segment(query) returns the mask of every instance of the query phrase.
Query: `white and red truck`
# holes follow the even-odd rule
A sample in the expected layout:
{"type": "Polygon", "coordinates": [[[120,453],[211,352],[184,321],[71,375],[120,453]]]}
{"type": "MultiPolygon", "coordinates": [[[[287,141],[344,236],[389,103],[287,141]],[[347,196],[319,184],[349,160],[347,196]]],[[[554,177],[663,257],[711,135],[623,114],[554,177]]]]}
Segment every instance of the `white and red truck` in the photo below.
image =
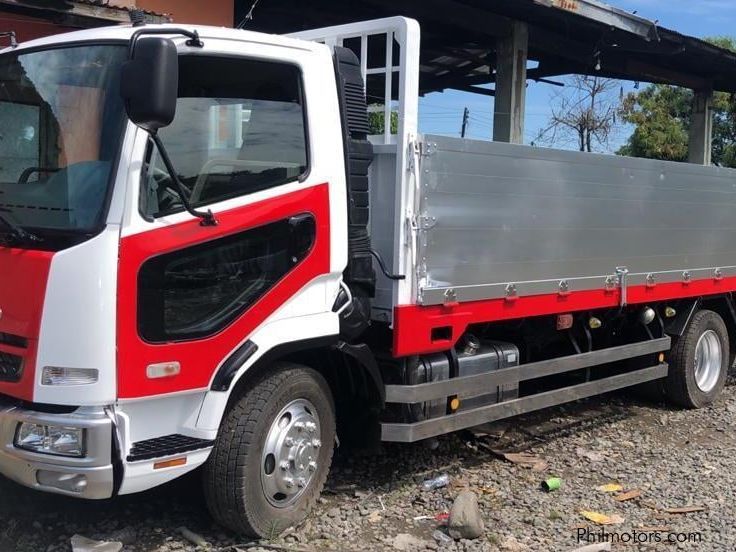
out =
{"type": "Polygon", "coordinates": [[[0,57],[0,473],[28,487],[91,500],[148,490],[202,466],[209,509],[220,523],[242,533],[267,536],[296,523],[309,513],[327,479],[338,427],[361,438],[413,442],[506,417],[631,386],[645,385],[683,407],[709,406],[721,393],[731,363],[736,324],[736,230],[733,226],[736,173],[730,170],[417,134],[420,28],[412,19],[392,18],[284,36],[203,27],[125,26],[65,34],[4,48],[0,57]],[[382,109],[386,122],[398,114],[398,127],[370,136],[368,109],[382,109]],[[365,80],[383,82],[384,98],[366,105],[365,80]]]}

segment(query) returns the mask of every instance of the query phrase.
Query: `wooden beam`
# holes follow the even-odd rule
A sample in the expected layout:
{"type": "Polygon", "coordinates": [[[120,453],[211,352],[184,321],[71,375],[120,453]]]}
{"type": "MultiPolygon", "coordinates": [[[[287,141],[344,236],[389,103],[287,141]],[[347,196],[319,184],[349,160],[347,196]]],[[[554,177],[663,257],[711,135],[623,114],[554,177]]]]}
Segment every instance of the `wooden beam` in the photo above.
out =
{"type": "Polygon", "coordinates": [[[455,64],[450,62],[441,62],[433,59],[428,61],[422,61],[420,65],[423,67],[435,68],[447,70],[452,72],[461,73],[468,76],[481,76],[479,75],[488,76],[488,71],[482,71],[482,68],[476,66],[471,62],[467,62],[467,60],[463,60],[464,65],[455,64]]]}
{"type": "Polygon", "coordinates": [[[475,86],[457,85],[456,86],[448,87],[455,90],[457,90],[476,94],[493,97],[495,96],[495,90],[491,89],[483,88],[475,86]]]}
{"type": "MultiPolygon", "coordinates": [[[[481,57],[480,55],[474,54],[459,47],[443,47],[439,45],[427,44],[427,41],[423,41],[422,60],[432,60],[441,57],[455,58],[462,61],[471,61],[476,67],[488,66],[493,67],[496,59],[495,52],[488,51],[485,57],[481,57]]],[[[473,50],[484,49],[479,46],[473,47],[469,46],[468,50],[475,49],[473,50]]],[[[431,61],[426,63],[432,63],[431,61]]]]}
{"type": "Polygon", "coordinates": [[[460,48],[449,48],[448,50],[455,56],[475,62],[477,65],[482,66],[487,65],[491,67],[494,67],[496,63],[496,55],[495,51],[488,51],[485,58],[471,53],[460,48]]]}
{"type": "Polygon", "coordinates": [[[712,89],[712,82],[706,79],[693,75],[689,75],[684,73],[648,63],[636,60],[630,60],[626,62],[626,71],[632,80],[639,80],[647,82],[664,82],[696,90],[712,89]]]}
{"type": "Polygon", "coordinates": [[[588,20],[597,22],[610,29],[621,30],[638,36],[647,41],[652,41],[657,39],[656,23],[631,13],[596,0],[533,0],[535,4],[548,8],[571,12],[588,20]]]}

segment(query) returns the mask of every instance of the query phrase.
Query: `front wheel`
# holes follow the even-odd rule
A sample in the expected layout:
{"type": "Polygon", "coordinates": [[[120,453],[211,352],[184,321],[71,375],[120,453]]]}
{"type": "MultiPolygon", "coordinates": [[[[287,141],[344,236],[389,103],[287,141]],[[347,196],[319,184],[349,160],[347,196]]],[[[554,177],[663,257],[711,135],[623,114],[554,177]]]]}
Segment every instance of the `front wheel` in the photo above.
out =
{"type": "Polygon", "coordinates": [[[226,414],[214,449],[205,467],[205,495],[211,513],[219,523],[238,533],[261,538],[272,538],[305,518],[314,506],[325,483],[331,463],[335,440],[335,412],[333,399],[328,384],[320,374],[312,369],[294,364],[280,363],[236,399],[226,414]]]}
{"type": "Polygon", "coordinates": [[[692,318],[685,332],[674,344],[669,361],[670,367],[669,374],[665,382],[665,389],[668,399],[680,406],[687,408],[701,408],[709,405],[717,399],[723,390],[728,375],[730,354],[729,349],[729,335],[723,319],[715,312],[708,310],[700,310],[692,318]]]}

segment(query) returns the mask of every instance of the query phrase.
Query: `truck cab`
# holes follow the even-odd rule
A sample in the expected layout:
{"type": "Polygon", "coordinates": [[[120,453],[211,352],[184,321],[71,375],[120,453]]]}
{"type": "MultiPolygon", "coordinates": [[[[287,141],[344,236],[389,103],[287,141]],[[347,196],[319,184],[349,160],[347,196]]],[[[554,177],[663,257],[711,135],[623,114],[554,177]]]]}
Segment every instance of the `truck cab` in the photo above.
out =
{"type": "Polygon", "coordinates": [[[338,315],[334,309],[347,257],[346,193],[340,112],[331,51],[323,45],[281,37],[205,28],[187,30],[201,37],[195,45],[171,28],[178,61],[178,88],[175,118],[157,134],[188,196],[185,202],[150,134],[129,120],[121,91],[135,27],[90,30],[31,42],[0,54],[0,116],[3,122],[0,144],[0,310],[0,471],[24,485],[85,498],[102,498],[149,488],[198,467],[210,452],[232,384],[243,365],[283,343],[324,339],[337,333],[338,315]],[[182,464],[154,469],[155,459],[190,452],[182,464]],[[209,212],[217,224],[203,225],[184,205],[209,212]]]}

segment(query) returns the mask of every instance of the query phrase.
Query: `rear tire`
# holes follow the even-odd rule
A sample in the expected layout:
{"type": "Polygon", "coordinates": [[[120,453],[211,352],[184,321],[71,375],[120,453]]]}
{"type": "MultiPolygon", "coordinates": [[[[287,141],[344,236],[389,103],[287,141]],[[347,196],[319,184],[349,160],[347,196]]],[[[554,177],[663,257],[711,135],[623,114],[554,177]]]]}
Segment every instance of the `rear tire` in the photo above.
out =
{"type": "Polygon", "coordinates": [[[665,391],[668,399],[677,405],[687,408],[703,408],[713,403],[722,393],[728,375],[730,354],[729,347],[729,335],[724,321],[717,313],[707,310],[700,310],[693,316],[684,333],[674,344],[669,357],[669,374],[665,381],[665,391]]]}
{"type": "Polygon", "coordinates": [[[291,363],[277,363],[273,369],[238,396],[225,415],[215,446],[204,470],[205,497],[211,514],[220,524],[240,534],[262,538],[271,538],[302,521],[310,513],[324,486],[331,464],[335,440],[335,410],[332,396],[326,380],[313,369],[291,363]]]}

